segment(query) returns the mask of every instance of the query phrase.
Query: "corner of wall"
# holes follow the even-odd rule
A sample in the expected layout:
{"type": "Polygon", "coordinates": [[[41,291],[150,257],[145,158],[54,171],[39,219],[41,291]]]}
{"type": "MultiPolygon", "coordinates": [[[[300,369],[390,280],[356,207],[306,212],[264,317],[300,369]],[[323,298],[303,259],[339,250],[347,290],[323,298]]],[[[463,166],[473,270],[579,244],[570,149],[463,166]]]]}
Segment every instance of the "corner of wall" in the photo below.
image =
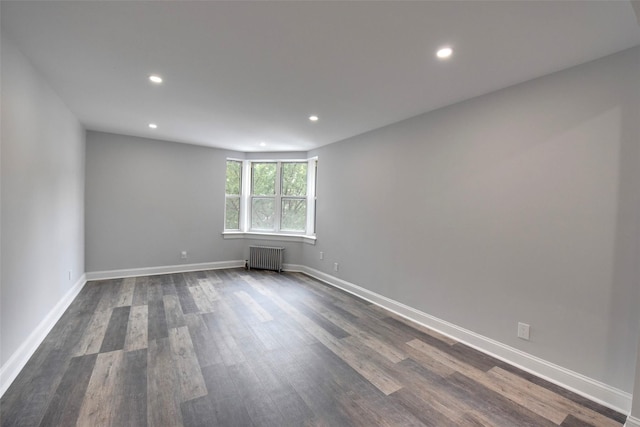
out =
{"type": "Polygon", "coordinates": [[[632,416],[629,416],[627,419],[625,425],[624,423],[624,427],[640,427],[640,419],[632,416]]]}
{"type": "Polygon", "coordinates": [[[86,283],[86,275],[82,273],[82,276],[45,317],[22,344],[0,368],[0,397],[5,393],[40,345],[76,297],[81,291],[86,283]]]}

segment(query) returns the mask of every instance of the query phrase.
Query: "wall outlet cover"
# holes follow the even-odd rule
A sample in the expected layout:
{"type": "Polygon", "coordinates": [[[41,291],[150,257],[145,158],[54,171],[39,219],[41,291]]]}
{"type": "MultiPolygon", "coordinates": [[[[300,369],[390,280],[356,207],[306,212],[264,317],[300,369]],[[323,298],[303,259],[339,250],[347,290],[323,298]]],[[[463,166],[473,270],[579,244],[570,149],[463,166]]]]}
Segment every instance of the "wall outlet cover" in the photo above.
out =
{"type": "Polygon", "coordinates": [[[530,338],[530,325],[525,323],[519,322],[518,324],[518,328],[517,335],[518,337],[525,340],[529,340],[530,338]]]}

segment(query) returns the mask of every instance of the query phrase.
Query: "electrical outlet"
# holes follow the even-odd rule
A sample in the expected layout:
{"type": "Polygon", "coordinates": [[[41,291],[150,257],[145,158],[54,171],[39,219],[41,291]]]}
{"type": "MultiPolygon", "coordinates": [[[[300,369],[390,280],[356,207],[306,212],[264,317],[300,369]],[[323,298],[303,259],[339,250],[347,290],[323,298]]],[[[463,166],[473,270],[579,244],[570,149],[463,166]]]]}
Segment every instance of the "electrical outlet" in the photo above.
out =
{"type": "Polygon", "coordinates": [[[321,260],[325,259],[324,258],[324,252],[320,251],[319,254],[320,261],[321,260]]]}
{"type": "Polygon", "coordinates": [[[518,326],[517,336],[522,339],[528,341],[530,338],[530,325],[525,323],[520,322],[519,321],[518,326]]]}
{"type": "Polygon", "coordinates": [[[336,261],[336,263],[334,263],[334,271],[337,271],[335,272],[339,271],[339,265],[336,261]]]}
{"type": "Polygon", "coordinates": [[[181,251],[181,259],[187,259],[187,251],[181,251]]]}

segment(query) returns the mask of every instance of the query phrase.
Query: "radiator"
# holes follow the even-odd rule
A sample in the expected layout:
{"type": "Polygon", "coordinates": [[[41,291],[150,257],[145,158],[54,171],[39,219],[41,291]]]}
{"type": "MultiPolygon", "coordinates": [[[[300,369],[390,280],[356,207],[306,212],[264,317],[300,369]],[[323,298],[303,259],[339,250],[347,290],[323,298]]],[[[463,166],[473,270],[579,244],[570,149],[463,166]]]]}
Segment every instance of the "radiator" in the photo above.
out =
{"type": "Polygon", "coordinates": [[[259,269],[274,270],[280,272],[282,271],[284,247],[249,246],[250,251],[248,263],[248,269],[254,268],[259,269]]]}

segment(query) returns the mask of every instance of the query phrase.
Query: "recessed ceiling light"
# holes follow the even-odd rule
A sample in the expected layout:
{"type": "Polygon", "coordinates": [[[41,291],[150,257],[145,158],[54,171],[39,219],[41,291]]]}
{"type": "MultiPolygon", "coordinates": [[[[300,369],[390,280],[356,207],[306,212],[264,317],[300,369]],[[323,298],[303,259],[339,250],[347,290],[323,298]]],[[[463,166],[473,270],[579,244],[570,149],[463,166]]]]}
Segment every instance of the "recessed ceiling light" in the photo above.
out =
{"type": "Polygon", "coordinates": [[[438,50],[436,54],[438,58],[442,59],[446,59],[450,57],[451,56],[453,52],[452,48],[448,47],[443,47],[438,50]]]}
{"type": "Polygon", "coordinates": [[[309,115],[309,120],[313,122],[315,122],[319,120],[319,117],[315,115],[311,115],[310,117],[309,115]]]}
{"type": "Polygon", "coordinates": [[[158,84],[162,83],[163,79],[159,76],[157,75],[150,75],[149,78],[150,81],[154,83],[158,84]]]}
{"type": "Polygon", "coordinates": [[[264,142],[260,142],[259,144],[261,147],[265,147],[267,145],[266,142],[262,141],[264,142]]]}
{"type": "Polygon", "coordinates": [[[152,129],[156,129],[158,127],[157,124],[153,123],[151,123],[147,126],[152,129]]]}

